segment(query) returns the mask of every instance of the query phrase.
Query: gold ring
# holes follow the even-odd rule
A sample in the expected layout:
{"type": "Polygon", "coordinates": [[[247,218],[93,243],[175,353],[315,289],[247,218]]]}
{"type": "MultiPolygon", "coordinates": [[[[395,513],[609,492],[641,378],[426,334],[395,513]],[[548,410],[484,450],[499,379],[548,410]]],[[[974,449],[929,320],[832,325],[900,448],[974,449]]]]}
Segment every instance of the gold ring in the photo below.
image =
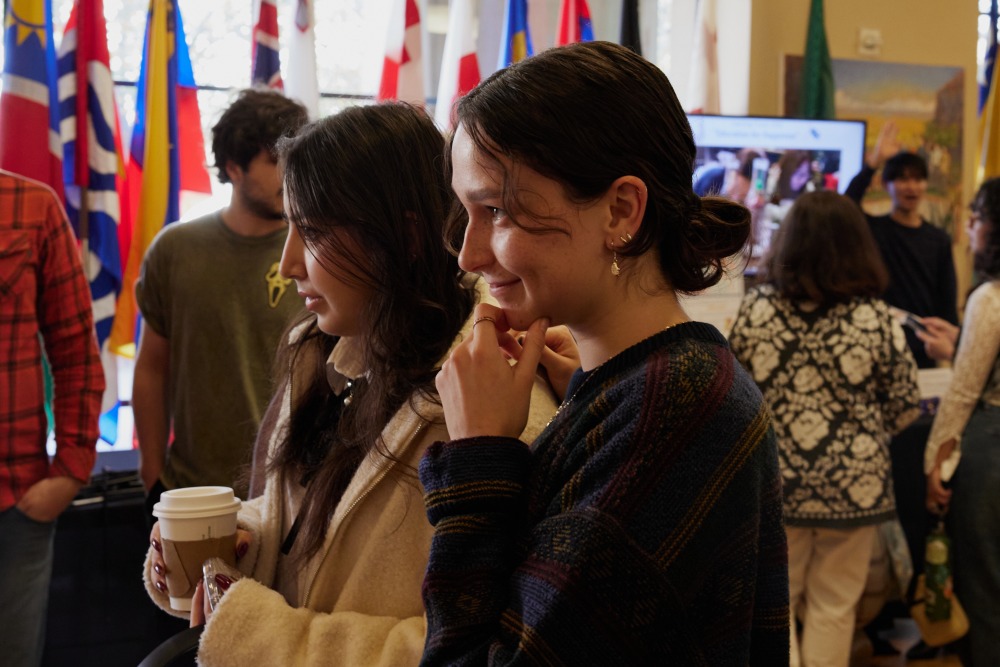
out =
{"type": "Polygon", "coordinates": [[[484,321],[488,321],[491,323],[495,324],[494,318],[487,316],[483,316],[474,320],[473,327],[484,321]]]}

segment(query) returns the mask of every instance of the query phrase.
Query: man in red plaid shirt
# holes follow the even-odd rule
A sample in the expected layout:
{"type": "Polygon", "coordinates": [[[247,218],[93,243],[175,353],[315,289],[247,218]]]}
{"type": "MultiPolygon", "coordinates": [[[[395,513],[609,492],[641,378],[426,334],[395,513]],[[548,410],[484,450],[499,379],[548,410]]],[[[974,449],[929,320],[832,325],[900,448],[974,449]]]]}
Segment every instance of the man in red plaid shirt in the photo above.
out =
{"type": "Polygon", "coordinates": [[[13,665],[36,665],[41,663],[55,521],[87,481],[94,463],[100,405],[105,383],[94,331],[90,292],[75,238],[58,199],[47,186],[0,170],[0,602],[0,662],[13,665]],[[51,463],[46,453],[47,421],[45,414],[42,361],[43,342],[56,386],[54,404],[56,454],[51,463]]]}

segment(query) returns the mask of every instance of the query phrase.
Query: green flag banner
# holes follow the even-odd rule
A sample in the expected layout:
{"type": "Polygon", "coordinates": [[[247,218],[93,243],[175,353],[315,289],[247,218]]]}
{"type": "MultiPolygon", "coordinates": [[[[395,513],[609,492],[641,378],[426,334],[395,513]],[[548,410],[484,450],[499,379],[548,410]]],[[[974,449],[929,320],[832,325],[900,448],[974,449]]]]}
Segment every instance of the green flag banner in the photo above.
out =
{"type": "Polygon", "coordinates": [[[834,98],[834,85],[831,61],[825,29],[823,0],[812,0],[810,11],[802,74],[802,81],[799,105],[799,116],[803,118],[818,119],[835,119],[834,98]]]}

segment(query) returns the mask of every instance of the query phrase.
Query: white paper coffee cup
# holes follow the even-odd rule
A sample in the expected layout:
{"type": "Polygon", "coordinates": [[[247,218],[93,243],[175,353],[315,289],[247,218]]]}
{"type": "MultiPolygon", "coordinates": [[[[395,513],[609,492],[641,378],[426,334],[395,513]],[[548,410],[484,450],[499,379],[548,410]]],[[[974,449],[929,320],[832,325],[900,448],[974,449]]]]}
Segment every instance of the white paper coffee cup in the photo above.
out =
{"type": "Polygon", "coordinates": [[[166,579],[171,608],[189,612],[194,588],[201,575],[202,562],[216,556],[235,566],[235,540],[238,512],[242,504],[229,487],[206,486],[175,489],[164,492],[153,508],[153,515],[159,519],[162,553],[167,569],[166,579]]]}

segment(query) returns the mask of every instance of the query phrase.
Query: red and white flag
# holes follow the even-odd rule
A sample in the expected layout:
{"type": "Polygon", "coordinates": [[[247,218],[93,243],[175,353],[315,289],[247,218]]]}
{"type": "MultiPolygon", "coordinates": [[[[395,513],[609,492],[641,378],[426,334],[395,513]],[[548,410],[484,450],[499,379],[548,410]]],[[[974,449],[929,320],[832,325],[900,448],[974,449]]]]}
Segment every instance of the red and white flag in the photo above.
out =
{"type": "Polygon", "coordinates": [[[448,30],[445,42],[435,112],[435,120],[440,129],[447,132],[453,129],[455,106],[460,98],[474,88],[479,82],[481,77],[476,48],[478,29],[476,11],[477,0],[451,0],[449,14],[448,30]]]}
{"type": "Polygon", "coordinates": [[[422,53],[422,35],[419,6],[417,0],[394,0],[394,6],[390,16],[385,57],[377,100],[401,100],[423,107],[425,100],[425,92],[422,53]]]}
{"type": "Polygon", "coordinates": [[[319,94],[316,62],[314,0],[297,0],[295,13],[292,17],[292,23],[285,32],[289,37],[289,60],[284,79],[284,91],[287,96],[302,103],[308,111],[310,119],[316,120],[319,116],[318,106],[319,94]]]}
{"type": "Polygon", "coordinates": [[[717,46],[718,42],[716,14],[716,0],[699,0],[695,24],[695,35],[689,82],[689,101],[688,108],[690,113],[711,114],[720,114],[719,75],[718,71],[719,63],[717,46]]]}
{"type": "Polygon", "coordinates": [[[282,86],[279,52],[278,14],[275,0],[257,0],[255,9],[256,19],[252,32],[251,77],[251,84],[260,84],[280,90],[282,86]]]}

